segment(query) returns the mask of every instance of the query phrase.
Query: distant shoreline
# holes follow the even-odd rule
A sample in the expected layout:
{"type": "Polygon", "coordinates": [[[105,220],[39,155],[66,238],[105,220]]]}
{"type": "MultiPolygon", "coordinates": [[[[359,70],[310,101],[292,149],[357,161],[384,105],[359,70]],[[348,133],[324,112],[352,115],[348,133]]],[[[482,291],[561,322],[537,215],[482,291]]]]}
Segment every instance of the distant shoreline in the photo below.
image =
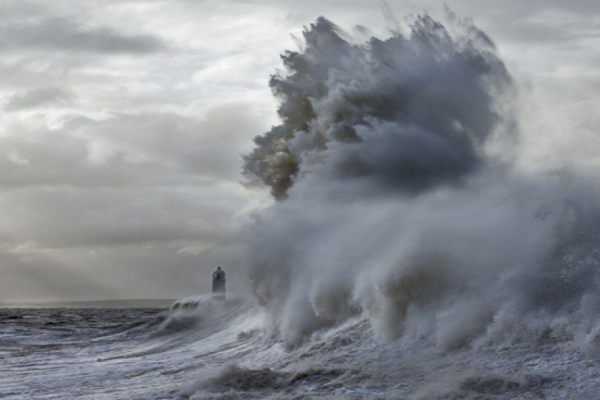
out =
{"type": "Polygon", "coordinates": [[[0,307],[5,309],[10,308],[168,308],[177,299],[126,299],[124,300],[113,300],[91,301],[71,301],[49,302],[0,302],[0,307]]]}

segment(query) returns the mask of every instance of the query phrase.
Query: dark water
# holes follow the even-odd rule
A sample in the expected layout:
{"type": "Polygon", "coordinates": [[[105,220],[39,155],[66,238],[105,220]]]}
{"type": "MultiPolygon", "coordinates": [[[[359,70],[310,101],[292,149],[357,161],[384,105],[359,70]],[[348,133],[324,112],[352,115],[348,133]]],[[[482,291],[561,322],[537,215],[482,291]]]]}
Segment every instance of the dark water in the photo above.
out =
{"type": "Polygon", "coordinates": [[[76,331],[88,330],[100,332],[104,330],[117,328],[121,326],[130,324],[134,320],[143,320],[155,318],[166,309],[150,308],[60,308],[50,309],[28,308],[14,308],[12,309],[0,309],[0,329],[17,328],[29,328],[53,330],[76,331]]]}
{"type": "Polygon", "coordinates": [[[68,398],[74,393],[78,393],[74,398],[86,395],[85,387],[90,387],[90,383],[77,377],[78,370],[93,380],[94,374],[100,383],[103,375],[96,356],[109,355],[116,350],[139,345],[140,333],[158,325],[163,320],[167,310],[161,309],[94,309],[90,308],[72,309],[61,308],[59,309],[0,309],[0,393],[0,398],[15,399],[68,398]]]}
{"type": "Polygon", "coordinates": [[[600,392],[600,363],[592,356],[584,355],[570,336],[559,336],[557,331],[538,335],[533,332],[529,339],[464,347],[448,351],[439,348],[432,341],[412,335],[390,342],[378,340],[368,317],[361,315],[335,327],[315,332],[302,344],[294,348],[286,348],[285,342],[273,335],[265,311],[239,299],[216,301],[207,296],[182,301],[185,306],[171,312],[160,309],[0,309],[0,399],[20,400],[41,399],[143,399],[147,400],[252,399],[385,399],[414,400],[597,399],[600,392]]]}

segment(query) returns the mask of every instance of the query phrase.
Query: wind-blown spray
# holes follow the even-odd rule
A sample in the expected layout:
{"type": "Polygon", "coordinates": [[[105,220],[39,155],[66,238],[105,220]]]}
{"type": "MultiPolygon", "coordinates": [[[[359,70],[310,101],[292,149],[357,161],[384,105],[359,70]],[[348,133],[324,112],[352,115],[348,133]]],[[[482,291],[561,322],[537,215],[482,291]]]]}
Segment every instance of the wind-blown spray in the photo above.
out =
{"type": "Polygon", "coordinates": [[[590,310],[600,310],[597,286],[599,260],[593,247],[599,210],[592,200],[599,192],[567,174],[555,174],[535,182],[521,176],[510,163],[517,130],[516,117],[511,111],[515,93],[512,80],[489,38],[471,23],[453,19],[450,30],[426,15],[415,19],[407,36],[397,32],[385,40],[373,38],[366,43],[353,43],[333,24],[322,17],[304,31],[305,49],[282,55],[286,71],[271,78],[271,89],[280,101],[279,114],[283,123],[255,139],[256,149],[244,157],[244,172],[251,182],[267,184],[277,201],[257,215],[248,230],[248,267],[256,298],[268,308],[273,327],[290,346],[299,343],[317,329],[330,326],[361,312],[369,316],[377,334],[388,340],[405,335],[431,338],[442,348],[502,341],[556,329],[566,317],[581,335],[592,333],[595,323],[590,310]]]}

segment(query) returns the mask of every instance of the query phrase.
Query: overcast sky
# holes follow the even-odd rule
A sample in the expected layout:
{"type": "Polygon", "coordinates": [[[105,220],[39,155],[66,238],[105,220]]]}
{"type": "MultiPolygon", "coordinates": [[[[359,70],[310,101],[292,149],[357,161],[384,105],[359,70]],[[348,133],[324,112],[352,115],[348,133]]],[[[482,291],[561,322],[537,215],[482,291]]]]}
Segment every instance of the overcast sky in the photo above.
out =
{"type": "MultiPolygon", "coordinates": [[[[374,35],[386,37],[395,23],[382,9],[382,2],[364,0],[248,0],[244,1],[160,0],[62,0],[58,2],[18,0],[0,1],[0,233],[0,301],[45,300],[91,300],[121,298],[178,298],[209,290],[210,272],[218,265],[235,272],[239,253],[234,236],[252,210],[270,200],[267,192],[242,186],[239,155],[252,149],[252,138],[277,124],[276,105],[268,87],[269,76],[281,67],[279,55],[286,49],[295,50],[303,28],[322,14],[352,34],[357,24],[366,27],[374,35]]],[[[446,4],[460,17],[469,17],[492,38],[518,84],[520,95],[521,163],[533,169],[577,161],[588,168],[595,168],[600,120],[600,2],[593,0],[446,0],[446,4]]],[[[427,12],[436,18],[444,19],[443,1],[388,0],[389,6],[401,24],[405,15],[427,12]]],[[[244,285],[228,274],[234,285],[244,285]]]]}

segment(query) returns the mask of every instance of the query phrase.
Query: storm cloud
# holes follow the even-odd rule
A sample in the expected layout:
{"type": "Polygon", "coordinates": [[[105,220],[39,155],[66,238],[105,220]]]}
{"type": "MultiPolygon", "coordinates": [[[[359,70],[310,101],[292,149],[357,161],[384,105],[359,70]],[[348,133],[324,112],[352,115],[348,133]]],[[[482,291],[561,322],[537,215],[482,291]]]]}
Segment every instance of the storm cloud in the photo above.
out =
{"type": "Polygon", "coordinates": [[[126,35],[108,27],[86,27],[73,21],[63,18],[50,18],[29,22],[5,22],[0,25],[0,51],[4,50],[21,51],[29,49],[34,50],[61,51],[69,52],[74,51],[86,53],[121,53],[140,54],[157,52],[166,50],[167,46],[160,38],[147,34],[126,35]]]}
{"type": "Polygon", "coordinates": [[[46,87],[26,91],[22,93],[18,93],[10,97],[6,103],[5,108],[6,111],[15,111],[34,108],[46,105],[53,105],[55,106],[71,102],[74,96],[72,92],[66,89],[55,87],[46,87]]]}

